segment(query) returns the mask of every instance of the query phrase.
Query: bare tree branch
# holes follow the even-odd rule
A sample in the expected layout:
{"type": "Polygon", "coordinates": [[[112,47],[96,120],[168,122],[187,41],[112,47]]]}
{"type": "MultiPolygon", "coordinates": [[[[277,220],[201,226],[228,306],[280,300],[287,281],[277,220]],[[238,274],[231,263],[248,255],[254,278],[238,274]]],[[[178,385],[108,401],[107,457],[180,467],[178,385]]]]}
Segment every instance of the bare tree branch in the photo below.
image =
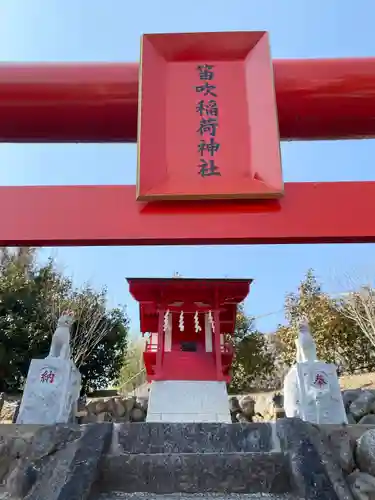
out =
{"type": "Polygon", "coordinates": [[[343,315],[354,322],[358,326],[360,330],[375,348],[375,289],[368,285],[364,285],[355,291],[343,292],[337,302],[337,303],[343,315]]]}
{"type": "Polygon", "coordinates": [[[76,329],[71,337],[71,350],[74,362],[78,368],[89,358],[95,348],[108,333],[110,328],[110,323],[107,318],[105,304],[100,302],[100,296],[90,293],[90,289],[87,285],[75,292],[73,296],[68,295],[64,297],[56,287],[55,282],[51,282],[44,292],[47,300],[50,305],[50,316],[51,334],[55,330],[58,319],[65,310],[70,310],[74,312],[76,329]]]}

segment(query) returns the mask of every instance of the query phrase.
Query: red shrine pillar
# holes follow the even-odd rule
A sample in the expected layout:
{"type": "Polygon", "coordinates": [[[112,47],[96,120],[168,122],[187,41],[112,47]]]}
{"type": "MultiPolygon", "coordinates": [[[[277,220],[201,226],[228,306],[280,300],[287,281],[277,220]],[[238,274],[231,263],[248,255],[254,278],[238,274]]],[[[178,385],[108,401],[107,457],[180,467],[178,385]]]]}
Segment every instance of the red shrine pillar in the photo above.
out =
{"type": "Polygon", "coordinates": [[[164,345],[164,317],[166,310],[164,306],[163,308],[159,309],[158,328],[157,344],[156,365],[155,371],[156,379],[160,377],[162,370],[163,357],[164,345]]]}
{"type": "Polygon", "coordinates": [[[214,312],[213,316],[214,320],[214,333],[215,355],[216,373],[218,382],[223,380],[223,374],[221,352],[221,339],[220,316],[220,311],[218,291],[216,287],[215,293],[214,312]]]}
{"type": "Polygon", "coordinates": [[[223,378],[222,364],[221,351],[221,341],[220,318],[220,311],[215,309],[213,317],[214,317],[214,321],[215,329],[214,333],[215,349],[215,359],[217,379],[219,381],[225,380],[223,378]]]}

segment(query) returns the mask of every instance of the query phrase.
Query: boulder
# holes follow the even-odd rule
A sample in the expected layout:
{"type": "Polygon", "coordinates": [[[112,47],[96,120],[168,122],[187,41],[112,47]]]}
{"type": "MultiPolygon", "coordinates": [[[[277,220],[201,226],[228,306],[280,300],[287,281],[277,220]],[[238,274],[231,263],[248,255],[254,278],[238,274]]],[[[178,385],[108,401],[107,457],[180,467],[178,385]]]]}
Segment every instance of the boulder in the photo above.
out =
{"type": "Polygon", "coordinates": [[[358,424],[367,425],[375,425],[375,414],[370,414],[363,416],[358,422],[358,424]]]}
{"type": "Polygon", "coordinates": [[[356,462],[360,470],[369,474],[375,476],[375,427],[374,429],[370,429],[364,432],[357,441],[356,452],[356,462]]]}
{"type": "Polygon", "coordinates": [[[354,500],[375,500],[375,477],[367,473],[356,470],[347,477],[347,481],[350,488],[353,494],[354,500]]]}
{"type": "Polygon", "coordinates": [[[247,419],[251,419],[254,415],[255,413],[255,401],[250,395],[246,395],[241,397],[239,401],[239,405],[243,414],[244,414],[247,419]]]}
{"type": "Polygon", "coordinates": [[[347,413],[347,418],[349,426],[350,425],[356,424],[357,423],[353,416],[349,413],[347,413]]]}
{"type": "Polygon", "coordinates": [[[130,413],[130,421],[133,422],[141,422],[145,421],[145,413],[139,408],[133,408],[130,413]]]}
{"type": "Polygon", "coordinates": [[[229,398],[229,406],[231,414],[232,412],[235,413],[241,410],[240,404],[238,398],[235,396],[233,396],[229,398]]]}
{"type": "Polygon", "coordinates": [[[115,418],[123,417],[124,416],[126,412],[126,408],[123,402],[120,398],[110,398],[108,402],[107,407],[107,411],[115,418]]]}
{"type": "Polygon", "coordinates": [[[135,406],[137,401],[136,398],[137,397],[130,397],[122,400],[125,407],[126,413],[130,414],[130,413],[135,406]]]}
{"type": "Polygon", "coordinates": [[[356,421],[359,421],[362,417],[371,412],[374,407],[375,403],[375,394],[367,390],[363,390],[359,395],[354,401],[350,404],[349,409],[350,414],[354,417],[356,421]]]}
{"type": "Polygon", "coordinates": [[[352,390],[346,390],[342,391],[342,395],[343,401],[346,411],[348,411],[351,404],[354,401],[359,397],[362,391],[361,389],[356,389],[352,390]]]}
{"type": "Polygon", "coordinates": [[[336,429],[329,433],[328,438],[328,442],[338,462],[343,470],[347,473],[351,473],[355,468],[354,451],[356,443],[355,439],[351,435],[346,426],[336,429]]]}
{"type": "Polygon", "coordinates": [[[8,473],[10,469],[10,466],[12,459],[10,455],[11,444],[11,440],[9,439],[3,438],[0,443],[0,482],[2,482],[8,473]]]}
{"type": "Polygon", "coordinates": [[[236,418],[237,422],[244,423],[248,423],[249,421],[243,413],[237,413],[236,418]]]}
{"type": "Polygon", "coordinates": [[[21,499],[25,497],[29,500],[53,499],[84,499],[88,498],[89,491],[97,476],[98,467],[103,451],[109,445],[111,434],[111,426],[106,424],[86,426],[66,425],[60,425],[53,426],[43,426],[35,434],[27,449],[24,457],[18,461],[17,465],[8,476],[5,485],[7,492],[15,499],[21,499]]]}
{"type": "Polygon", "coordinates": [[[95,408],[94,413],[97,415],[106,411],[107,409],[107,402],[103,400],[102,400],[95,402],[95,408]]]}

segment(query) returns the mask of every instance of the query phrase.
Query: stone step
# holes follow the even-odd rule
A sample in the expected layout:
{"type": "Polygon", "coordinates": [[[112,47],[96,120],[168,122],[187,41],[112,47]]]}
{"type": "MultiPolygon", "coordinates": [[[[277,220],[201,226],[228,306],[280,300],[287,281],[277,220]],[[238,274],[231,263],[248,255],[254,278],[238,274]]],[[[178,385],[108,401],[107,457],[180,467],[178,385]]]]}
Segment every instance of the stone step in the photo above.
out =
{"type": "Polygon", "coordinates": [[[123,424],[115,424],[113,431],[113,437],[112,441],[113,453],[132,454],[140,453],[147,454],[170,453],[204,453],[267,452],[280,450],[274,423],[248,423],[244,424],[198,423],[173,424],[163,423],[125,423],[123,424]]]}
{"type": "Polygon", "coordinates": [[[208,493],[186,494],[161,494],[139,493],[110,492],[101,494],[92,500],[114,500],[118,499],[129,500],[194,500],[198,499],[203,500],[304,500],[289,494],[270,494],[266,493],[246,494],[228,494],[208,493]]]}
{"type": "Polygon", "coordinates": [[[288,456],[282,453],[269,452],[261,453],[210,453],[134,454],[108,455],[102,460],[97,488],[101,492],[107,491],[144,492],[167,494],[178,492],[185,493],[223,492],[240,493],[286,493],[291,491],[290,478],[291,474],[288,456]]]}

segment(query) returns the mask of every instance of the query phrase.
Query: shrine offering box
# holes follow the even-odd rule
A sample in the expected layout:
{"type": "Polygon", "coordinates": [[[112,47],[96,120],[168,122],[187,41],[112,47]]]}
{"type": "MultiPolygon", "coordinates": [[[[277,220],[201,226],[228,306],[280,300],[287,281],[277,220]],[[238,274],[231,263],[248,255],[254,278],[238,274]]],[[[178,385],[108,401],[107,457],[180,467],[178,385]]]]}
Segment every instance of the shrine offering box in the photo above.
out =
{"type": "Polygon", "coordinates": [[[278,123],[273,77],[273,69],[267,32],[230,32],[225,33],[207,33],[144,35],[142,39],[139,92],[137,199],[142,201],[180,199],[278,198],[284,194],[280,154],[278,123]]]}

